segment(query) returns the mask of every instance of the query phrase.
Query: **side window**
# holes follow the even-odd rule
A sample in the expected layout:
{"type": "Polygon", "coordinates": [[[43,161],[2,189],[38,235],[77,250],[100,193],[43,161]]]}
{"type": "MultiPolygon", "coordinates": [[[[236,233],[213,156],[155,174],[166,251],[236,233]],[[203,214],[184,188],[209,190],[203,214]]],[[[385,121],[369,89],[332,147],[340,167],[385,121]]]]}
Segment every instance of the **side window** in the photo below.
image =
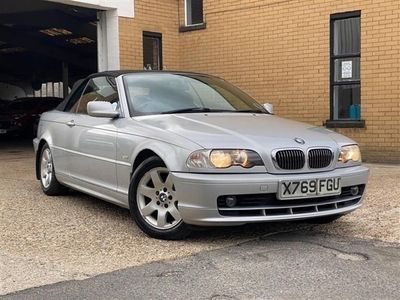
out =
{"type": "Polygon", "coordinates": [[[203,0],[185,0],[185,25],[188,26],[203,24],[204,23],[203,10],[203,0]]]}
{"type": "Polygon", "coordinates": [[[80,114],[87,114],[87,106],[88,102],[93,101],[106,101],[112,103],[115,110],[119,109],[119,101],[117,89],[115,79],[110,77],[97,77],[90,80],[86,86],[85,90],[84,90],[81,98],[76,112],[80,114]]]}
{"type": "Polygon", "coordinates": [[[86,85],[85,83],[81,83],[81,84],[79,87],[70,98],[64,109],[65,112],[71,112],[75,113],[79,102],[79,100],[86,85]]]}

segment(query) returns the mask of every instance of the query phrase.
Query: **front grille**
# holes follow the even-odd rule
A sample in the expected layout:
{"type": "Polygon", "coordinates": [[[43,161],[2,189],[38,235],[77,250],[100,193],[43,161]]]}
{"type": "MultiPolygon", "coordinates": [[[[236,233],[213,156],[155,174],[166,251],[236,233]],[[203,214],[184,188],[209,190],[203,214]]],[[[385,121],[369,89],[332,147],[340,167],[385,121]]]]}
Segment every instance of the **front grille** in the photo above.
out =
{"type": "Polygon", "coordinates": [[[276,162],[279,167],[279,168],[287,170],[294,170],[301,169],[304,167],[305,161],[305,156],[303,151],[301,150],[281,150],[276,152],[275,156],[276,162]]]}
{"type": "Polygon", "coordinates": [[[333,155],[332,151],[329,149],[313,149],[309,151],[308,157],[308,161],[309,167],[313,169],[324,168],[328,167],[332,161],[333,155]]]}
{"type": "Polygon", "coordinates": [[[366,185],[359,185],[359,192],[356,196],[351,194],[351,187],[343,187],[340,195],[315,198],[290,200],[280,200],[276,198],[276,194],[271,193],[267,194],[236,195],[237,203],[235,207],[228,207],[225,200],[227,196],[222,196],[218,197],[217,202],[219,213],[223,216],[249,216],[285,216],[307,213],[312,213],[324,211],[334,210],[355,205],[360,202],[366,185]]]}

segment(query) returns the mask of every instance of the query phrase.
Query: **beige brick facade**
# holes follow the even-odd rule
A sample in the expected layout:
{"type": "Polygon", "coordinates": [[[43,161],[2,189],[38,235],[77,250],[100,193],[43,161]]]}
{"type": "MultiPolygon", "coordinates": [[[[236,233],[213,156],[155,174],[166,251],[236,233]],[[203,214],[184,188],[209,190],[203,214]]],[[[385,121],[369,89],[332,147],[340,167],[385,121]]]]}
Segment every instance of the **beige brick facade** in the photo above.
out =
{"type": "Polygon", "coordinates": [[[144,31],[162,33],[163,61],[164,69],[179,69],[179,40],[180,36],[178,31],[179,25],[178,8],[178,4],[177,0],[165,0],[161,1],[151,0],[135,0],[135,18],[120,18],[119,22],[120,42],[121,69],[143,69],[143,49],[142,36],[144,31]]]}
{"type": "Polygon", "coordinates": [[[121,53],[121,67],[126,68],[142,69],[142,31],[155,31],[163,34],[163,56],[165,68],[204,72],[220,76],[237,85],[261,102],[270,102],[274,104],[276,113],[282,116],[318,125],[329,119],[330,112],[329,79],[329,19],[331,14],[361,10],[361,96],[362,118],[366,123],[365,128],[349,128],[336,130],[356,140],[361,146],[365,160],[400,163],[400,1],[396,0],[296,0],[238,0],[204,1],[204,16],[207,29],[179,33],[179,28],[184,22],[183,0],[135,0],[135,16],[134,20],[120,19],[121,53]]]}

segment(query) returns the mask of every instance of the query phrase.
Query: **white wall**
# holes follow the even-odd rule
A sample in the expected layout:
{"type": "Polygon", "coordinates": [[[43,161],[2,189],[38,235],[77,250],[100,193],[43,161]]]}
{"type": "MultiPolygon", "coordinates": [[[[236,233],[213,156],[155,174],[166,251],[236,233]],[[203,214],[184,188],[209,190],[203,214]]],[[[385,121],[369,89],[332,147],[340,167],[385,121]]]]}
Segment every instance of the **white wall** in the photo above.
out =
{"type": "Polygon", "coordinates": [[[116,10],[109,10],[98,13],[99,20],[97,29],[98,43],[98,67],[99,71],[114,70],[120,69],[120,60],[119,37],[119,27],[118,16],[116,10]]]}
{"type": "Polygon", "coordinates": [[[52,2],[56,2],[70,5],[81,6],[91,8],[104,10],[115,9],[117,10],[117,15],[121,17],[134,17],[134,0],[46,0],[52,2]]]}

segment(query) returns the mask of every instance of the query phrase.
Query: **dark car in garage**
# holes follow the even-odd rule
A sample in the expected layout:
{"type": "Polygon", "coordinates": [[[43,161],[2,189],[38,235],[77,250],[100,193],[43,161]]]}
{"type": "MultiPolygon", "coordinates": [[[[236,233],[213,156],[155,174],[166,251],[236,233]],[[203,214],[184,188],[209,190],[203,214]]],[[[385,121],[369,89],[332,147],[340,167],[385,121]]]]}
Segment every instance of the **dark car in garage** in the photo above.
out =
{"type": "Polygon", "coordinates": [[[9,105],[10,101],[8,100],[0,99],[0,112],[2,112],[4,108],[8,105],[9,105]]]}
{"type": "Polygon", "coordinates": [[[61,98],[53,97],[29,97],[25,98],[20,98],[9,102],[8,104],[3,106],[0,112],[0,135],[24,135],[29,136],[36,135],[37,123],[42,113],[54,109],[62,100],[61,98]]]}

